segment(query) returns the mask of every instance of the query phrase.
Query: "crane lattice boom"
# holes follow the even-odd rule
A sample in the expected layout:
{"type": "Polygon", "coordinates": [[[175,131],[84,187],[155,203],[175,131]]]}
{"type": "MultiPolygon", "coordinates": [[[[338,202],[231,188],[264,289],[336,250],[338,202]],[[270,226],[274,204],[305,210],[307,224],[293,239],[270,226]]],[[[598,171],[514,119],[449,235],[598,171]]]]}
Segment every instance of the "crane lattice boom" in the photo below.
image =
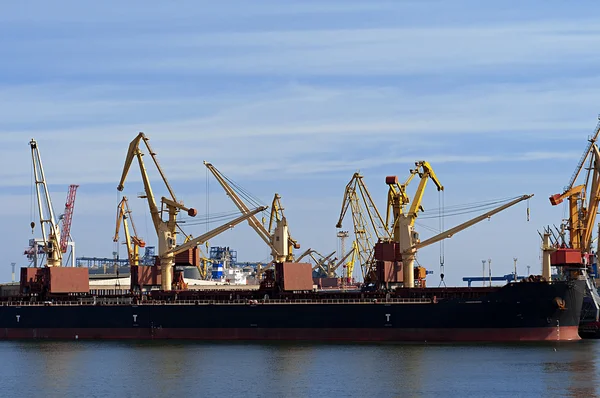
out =
{"type": "Polygon", "coordinates": [[[68,240],[70,239],[70,231],[71,227],[75,201],[77,188],[80,186],[73,184],[69,186],[69,188],[62,223],[62,231],[60,244],[60,248],[62,253],[66,253],[68,244],[68,240]]]}
{"type": "Polygon", "coordinates": [[[374,245],[377,240],[390,240],[390,235],[376,206],[364,182],[363,177],[360,173],[355,173],[350,181],[346,186],[340,216],[336,225],[337,228],[341,228],[343,220],[349,208],[351,209],[356,245],[357,247],[356,254],[360,264],[363,280],[366,280],[373,275],[375,269],[374,254],[374,245]]]}

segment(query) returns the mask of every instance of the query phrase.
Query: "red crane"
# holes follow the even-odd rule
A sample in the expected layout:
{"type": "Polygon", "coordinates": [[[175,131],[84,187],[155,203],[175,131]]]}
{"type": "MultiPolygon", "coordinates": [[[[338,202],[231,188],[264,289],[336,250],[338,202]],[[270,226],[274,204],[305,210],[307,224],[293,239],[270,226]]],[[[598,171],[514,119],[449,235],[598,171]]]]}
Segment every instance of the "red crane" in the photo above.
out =
{"type": "Polygon", "coordinates": [[[60,244],[61,252],[66,253],[68,241],[70,237],[70,232],[75,201],[76,192],[79,185],[73,184],[69,186],[69,191],[67,197],[62,223],[61,239],[60,244]]]}

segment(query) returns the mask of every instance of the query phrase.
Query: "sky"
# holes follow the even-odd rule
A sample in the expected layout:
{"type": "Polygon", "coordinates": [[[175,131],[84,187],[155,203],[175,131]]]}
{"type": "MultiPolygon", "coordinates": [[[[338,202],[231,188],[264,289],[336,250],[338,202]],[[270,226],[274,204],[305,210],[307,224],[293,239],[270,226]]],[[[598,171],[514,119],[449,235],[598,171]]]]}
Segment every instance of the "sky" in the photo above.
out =
{"type": "MultiPolygon", "coordinates": [[[[524,202],[454,236],[443,244],[421,249],[418,262],[435,273],[429,276],[429,286],[440,284],[440,256],[444,262],[447,285],[465,285],[461,277],[482,274],[482,260],[492,259],[493,275],[512,273],[514,257],[520,273],[540,273],[540,241],[537,231],[548,225],[559,224],[566,214],[563,206],[551,207],[547,196],[563,191],[598,121],[600,55],[595,50],[600,42],[597,2],[583,1],[575,7],[565,1],[356,1],[352,0],[227,2],[183,1],[84,2],[61,0],[1,3],[0,8],[0,214],[2,218],[0,281],[10,281],[10,264],[28,265],[23,252],[30,238],[41,235],[28,226],[34,217],[29,139],[37,139],[56,212],[61,214],[69,184],[79,184],[72,228],[77,256],[111,257],[115,249],[125,258],[125,248],[113,243],[119,181],[128,144],[141,130],[147,135],[179,199],[199,210],[199,219],[236,209],[202,163],[205,159],[267,205],[275,192],[280,193],[292,235],[303,247],[327,253],[339,248],[336,226],[345,186],[355,172],[360,170],[380,210],[385,212],[388,174],[404,180],[417,160],[428,160],[444,186],[443,202],[447,207],[533,193],[528,221],[524,202]]],[[[246,223],[209,241],[236,250],[241,261],[269,261],[269,249],[246,223]]],[[[142,191],[139,169],[133,166],[123,194],[129,197],[138,231],[149,244],[156,242],[146,203],[135,196],[142,191]]],[[[442,199],[431,183],[426,190],[423,215],[434,216],[442,199]]],[[[422,217],[417,226],[423,240],[440,229],[439,219],[422,217]]],[[[156,196],[166,194],[156,171],[150,170],[156,196]]],[[[478,214],[446,217],[443,226],[450,227],[478,214]]],[[[207,231],[202,223],[185,229],[196,236],[207,231]]],[[[343,228],[352,230],[351,218],[345,219],[343,228]]]]}

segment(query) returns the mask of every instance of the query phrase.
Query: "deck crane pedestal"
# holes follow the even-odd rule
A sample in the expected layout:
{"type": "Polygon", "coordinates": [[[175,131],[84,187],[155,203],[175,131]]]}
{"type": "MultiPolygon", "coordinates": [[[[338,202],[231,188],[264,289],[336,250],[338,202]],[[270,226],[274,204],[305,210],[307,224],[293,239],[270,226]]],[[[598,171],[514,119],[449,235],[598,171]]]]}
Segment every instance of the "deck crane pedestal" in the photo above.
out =
{"type": "Polygon", "coordinates": [[[156,158],[156,154],[149,145],[149,139],[141,131],[129,145],[121,178],[117,189],[122,192],[127,176],[134,158],[138,161],[145,193],[151,216],[158,237],[158,255],[161,267],[161,290],[166,291],[172,290],[174,258],[176,254],[192,248],[203,242],[210,237],[214,236],[253,216],[265,208],[260,208],[253,211],[244,211],[242,216],[210,232],[181,245],[177,244],[176,234],[177,230],[177,215],[180,211],[184,211],[193,218],[197,215],[197,209],[189,208],[177,200],[176,196],[156,158]],[[140,142],[144,143],[169,193],[169,197],[161,197],[161,206],[160,211],[155,199],[143,159],[143,153],[140,148],[140,142]],[[163,221],[163,213],[167,213],[168,219],[163,221]]]}

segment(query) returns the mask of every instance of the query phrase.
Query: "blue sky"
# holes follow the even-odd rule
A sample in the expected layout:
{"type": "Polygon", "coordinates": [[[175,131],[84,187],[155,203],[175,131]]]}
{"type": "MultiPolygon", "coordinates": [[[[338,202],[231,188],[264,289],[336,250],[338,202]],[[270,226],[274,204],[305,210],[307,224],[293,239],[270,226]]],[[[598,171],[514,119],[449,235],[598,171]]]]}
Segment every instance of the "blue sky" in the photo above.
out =
{"type": "MultiPolygon", "coordinates": [[[[4,225],[0,243],[5,259],[0,268],[0,280],[10,279],[10,262],[26,263],[22,251],[31,235],[31,170],[28,140],[38,139],[56,210],[61,210],[69,183],[80,183],[72,231],[78,255],[111,257],[118,182],[127,147],[138,131],[146,132],[181,200],[206,212],[206,171],[201,161],[207,160],[268,204],[274,192],[281,193],[293,236],[304,246],[327,252],[337,248],[335,227],[345,185],[355,170],[361,171],[382,212],[387,191],[385,176],[397,174],[403,181],[415,160],[429,160],[445,187],[445,204],[452,205],[533,193],[529,223],[522,204],[448,240],[444,249],[447,282],[462,285],[461,276],[481,273],[481,259],[491,258],[495,275],[511,272],[513,257],[517,257],[521,268],[539,269],[539,239],[535,230],[562,220],[564,208],[551,208],[546,197],[563,189],[597,123],[600,56],[595,51],[600,39],[596,16],[600,7],[590,0],[575,7],[563,1],[501,2],[459,1],[343,1],[122,2],[4,2],[0,7],[0,192],[4,225]]],[[[267,260],[269,250],[247,225],[242,225],[210,242],[237,248],[240,260],[267,260]]],[[[153,234],[145,204],[137,198],[132,205],[140,233],[151,243],[153,234]]],[[[439,284],[439,246],[422,249],[418,261],[435,272],[429,284],[439,284]]],[[[210,213],[235,210],[218,185],[210,179],[210,213]]],[[[135,167],[125,193],[133,199],[141,189],[135,167]]],[[[438,193],[431,187],[425,197],[425,209],[438,206],[438,193]]],[[[446,227],[465,220],[459,217],[446,220],[446,227]]],[[[424,220],[422,224],[437,228],[437,220],[424,220]]],[[[197,225],[189,231],[196,235],[205,230],[197,225]]],[[[428,229],[421,229],[422,238],[432,234],[428,229]]]]}

